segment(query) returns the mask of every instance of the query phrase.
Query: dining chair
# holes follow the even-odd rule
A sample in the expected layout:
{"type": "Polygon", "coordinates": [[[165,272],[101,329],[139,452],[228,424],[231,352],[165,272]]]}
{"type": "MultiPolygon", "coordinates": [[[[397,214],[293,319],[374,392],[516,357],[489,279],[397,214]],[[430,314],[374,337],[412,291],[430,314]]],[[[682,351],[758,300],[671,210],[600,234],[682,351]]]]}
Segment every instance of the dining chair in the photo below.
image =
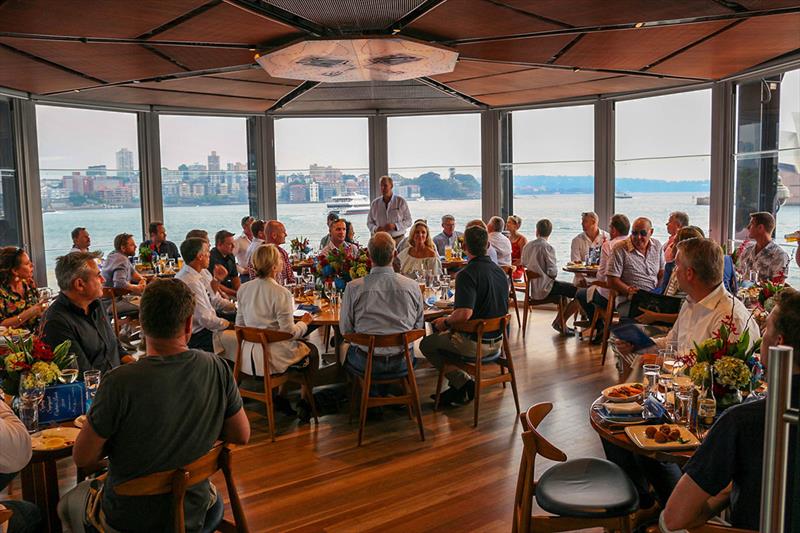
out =
{"type": "Polygon", "coordinates": [[[504,384],[510,381],[517,413],[520,413],[517,385],[513,363],[506,333],[508,324],[511,319],[509,314],[502,317],[487,319],[478,319],[452,324],[451,331],[474,336],[478,339],[482,339],[484,334],[498,333],[502,335],[501,349],[495,354],[483,357],[483,343],[476,342],[476,353],[475,358],[456,353],[448,353],[444,364],[440,370],[437,382],[434,410],[438,410],[439,403],[444,377],[448,367],[454,367],[462,370],[475,378],[474,415],[473,427],[477,427],[481,394],[483,388],[500,383],[504,384]],[[498,365],[501,374],[485,377],[484,373],[489,365],[498,365]]]}
{"type": "Polygon", "coordinates": [[[418,389],[415,377],[413,362],[408,345],[425,336],[425,329],[416,329],[401,333],[384,335],[371,335],[355,333],[344,334],[344,339],[353,344],[368,346],[365,368],[363,372],[355,368],[345,360],[344,369],[354,377],[350,403],[350,422],[352,417],[357,387],[361,387],[361,394],[358,439],[358,446],[361,446],[366,422],[367,409],[371,407],[395,404],[406,405],[411,419],[412,411],[416,415],[421,441],[425,440],[418,389]],[[404,357],[407,370],[403,372],[373,375],[373,365],[376,358],[390,359],[404,357]],[[404,394],[388,396],[371,396],[371,385],[402,384],[404,394]],[[402,353],[388,356],[375,353],[375,348],[396,347],[403,345],[402,353]]]}
{"type": "Polygon", "coordinates": [[[561,327],[562,335],[567,331],[567,317],[565,316],[566,302],[566,298],[562,296],[549,296],[543,299],[535,299],[532,295],[532,284],[535,279],[541,278],[541,274],[526,269],[525,274],[525,287],[524,291],[525,297],[524,301],[525,305],[523,315],[522,331],[524,338],[527,328],[529,308],[544,305],[553,304],[557,304],[557,319],[561,327]]]}
{"type": "Polygon", "coordinates": [[[237,384],[241,396],[259,401],[265,404],[271,441],[275,442],[275,418],[272,391],[288,382],[293,382],[299,384],[303,390],[304,395],[311,408],[314,420],[318,424],[318,415],[314,401],[312,384],[310,378],[310,365],[300,368],[290,366],[285,372],[277,374],[269,374],[271,356],[270,343],[292,340],[292,334],[285,332],[259,328],[236,326],[237,350],[234,368],[234,378],[237,384]],[[242,366],[242,351],[244,342],[250,342],[261,346],[262,350],[264,392],[252,391],[241,386],[242,366]]]}
{"type": "Polygon", "coordinates": [[[596,287],[608,289],[608,294],[607,298],[608,302],[604,310],[596,308],[592,318],[592,321],[589,327],[589,337],[591,340],[594,336],[597,321],[602,317],[603,321],[603,331],[601,351],[602,356],[601,365],[605,364],[612,324],[613,320],[616,315],[616,304],[617,292],[609,288],[607,283],[602,281],[596,281],[591,284],[596,287]]]}
{"type": "Polygon", "coordinates": [[[126,289],[119,289],[111,287],[102,287],[102,298],[110,302],[112,320],[115,334],[119,339],[120,331],[120,319],[117,308],[117,298],[129,293],[126,289]]]}
{"type": "Polygon", "coordinates": [[[517,290],[513,276],[516,267],[512,265],[502,265],[501,267],[508,277],[509,283],[509,305],[513,305],[514,307],[518,325],[519,328],[521,325],[519,310],[519,302],[517,296],[517,290]]]}
{"type": "Polygon", "coordinates": [[[130,497],[172,494],[173,529],[174,533],[184,533],[185,529],[184,501],[187,489],[208,479],[220,469],[223,473],[234,520],[232,522],[223,518],[214,530],[226,533],[245,533],[249,531],[246,519],[233,477],[231,465],[231,447],[226,443],[217,443],[209,452],[188,465],[176,469],[153,473],[116,485],[113,490],[117,495],[130,497]]]}
{"type": "Polygon", "coordinates": [[[604,459],[596,458],[585,458],[568,460],[565,454],[538,432],[537,427],[552,409],[552,402],[534,404],[526,412],[521,414],[523,448],[516,488],[512,526],[512,533],[571,531],[579,529],[601,527],[607,530],[630,533],[634,526],[633,519],[639,504],[638,495],[634,486],[620,467],[604,459]],[[537,455],[561,463],[550,467],[535,481],[535,460],[537,455]],[[539,507],[551,515],[532,515],[534,497],[539,507]]]}

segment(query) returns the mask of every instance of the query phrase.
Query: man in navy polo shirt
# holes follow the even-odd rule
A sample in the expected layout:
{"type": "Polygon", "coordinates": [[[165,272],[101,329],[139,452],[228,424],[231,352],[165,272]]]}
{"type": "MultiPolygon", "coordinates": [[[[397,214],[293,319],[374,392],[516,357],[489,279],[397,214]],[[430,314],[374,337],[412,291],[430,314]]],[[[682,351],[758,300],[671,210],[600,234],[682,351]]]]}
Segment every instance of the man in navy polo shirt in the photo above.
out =
{"type": "MultiPolygon", "coordinates": [[[[469,260],[467,265],[457,276],[454,310],[450,316],[441,318],[433,322],[434,329],[442,333],[425,337],[421,342],[420,349],[425,357],[439,370],[445,363],[447,352],[474,356],[477,352],[477,339],[465,334],[447,331],[452,324],[475,319],[487,319],[501,317],[507,315],[509,293],[508,280],[504,271],[487,256],[488,240],[488,233],[485,227],[473,226],[466,229],[464,235],[465,247],[469,260]]],[[[474,398],[475,383],[466,372],[454,369],[446,374],[451,387],[441,395],[440,402],[446,405],[453,403],[464,403],[474,398]]],[[[483,357],[495,356],[501,348],[502,335],[495,333],[485,335],[481,340],[483,357]]]]}

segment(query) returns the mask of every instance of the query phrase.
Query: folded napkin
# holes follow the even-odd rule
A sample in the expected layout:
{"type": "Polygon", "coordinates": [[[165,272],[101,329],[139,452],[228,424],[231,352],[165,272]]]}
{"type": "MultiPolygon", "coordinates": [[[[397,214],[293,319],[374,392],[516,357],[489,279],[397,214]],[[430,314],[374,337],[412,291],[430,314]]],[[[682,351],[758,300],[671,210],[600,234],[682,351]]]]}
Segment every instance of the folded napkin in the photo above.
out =
{"type": "Polygon", "coordinates": [[[642,405],[635,402],[630,402],[618,403],[608,402],[603,405],[609,414],[641,414],[642,410],[642,405]]]}
{"type": "Polygon", "coordinates": [[[312,304],[299,304],[297,307],[298,310],[302,310],[308,312],[312,314],[316,314],[320,312],[321,311],[320,307],[312,304]]]}
{"type": "Polygon", "coordinates": [[[652,419],[661,419],[666,415],[666,411],[663,405],[653,397],[649,396],[644,400],[643,405],[645,414],[645,418],[652,419]]]}

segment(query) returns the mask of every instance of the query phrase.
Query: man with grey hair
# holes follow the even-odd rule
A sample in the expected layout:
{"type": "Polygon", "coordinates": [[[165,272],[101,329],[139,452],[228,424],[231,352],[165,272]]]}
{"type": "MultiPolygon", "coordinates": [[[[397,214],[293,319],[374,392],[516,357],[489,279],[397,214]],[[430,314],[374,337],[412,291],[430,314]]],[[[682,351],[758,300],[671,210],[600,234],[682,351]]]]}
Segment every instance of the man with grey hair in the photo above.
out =
{"type": "MultiPolygon", "coordinates": [[[[424,328],[424,307],[418,283],[394,271],[392,263],[396,253],[394,240],[388,232],[377,232],[369,241],[368,248],[373,267],[367,276],[352,281],[347,285],[342,300],[339,326],[342,334],[353,333],[386,335],[424,328]]],[[[404,357],[379,357],[373,360],[373,379],[381,379],[382,375],[408,371],[404,357]]],[[[345,367],[357,373],[365,373],[368,346],[352,345],[347,350],[345,367]]],[[[402,346],[376,348],[375,353],[383,356],[402,353],[402,346]]]]}
{"type": "Polygon", "coordinates": [[[446,255],[445,250],[448,247],[452,248],[458,240],[463,234],[455,230],[456,223],[454,215],[447,214],[442,217],[441,222],[443,230],[442,232],[434,237],[433,241],[437,249],[438,254],[443,257],[446,255]]]}
{"type": "MultiPolygon", "coordinates": [[[[663,274],[665,264],[660,242],[652,238],[653,229],[651,221],[643,216],[634,220],[629,238],[616,244],[612,251],[607,270],[607,278],[608,288],[615,291],[620,299],[630,299],[638,290],[651,291],[657,286],[663,274]]],[[[625,305],[624,309],[619,309],[621,316],[627,316],[629,306],[625,305]]]]}
{"type": "Polygon", "coordinates": [[[389,233],[397,244],[404,236],[406,230],[412,226],[412,217],[407,203],[405,199],[393,193],[393,179],[388,176],[383,176],[380,180],[381,196],[372,201],[367,221],[368,228],[373,235],[380,230],[389,233]]]}
{"type": "Polygon", "coordinates": [[[43,319],[43,340],[51,346],[55,346],[66,340],[71,341],[70,351],[76,355],[79,368],[79,377],[84,371],[94,369],[105,372],[133,359],[125,352],[118,340],[100,301],[102,294],[103,278],[96,263],[99,253],[75,252],[57,258],[55,271],[58,284],[61,291],[50,306],[43,319]]]}
{"type": "Polygon", "coordinates": [[[668,240],[664,247],[664,252],[665,262],[670,262],[674,261],[676,240],[678,232],[683,228],[689,226],[689,217],[687,213],[679,211],[675,211],[670,214],[666,226],[669,236],[668,240]]]}
{"type": "Polygon", "coordinates": [[[495,250],[497,254],[498,264],[502,266],[511,265],[511,260],[512,246],[510,240],[502,233],[505,227],[504,218],[497,216],[492,216],[487,224],[488,234],[489,246],[495,250]]]}
{"type": "MultiPolygon", "coordinates": [[[[607,233],[600,229],[598,215],[594,212],[583,212],[581,215],[582,232],[572,239],[571,246],[570,261],[574,262],[591,260],[595,260],[599,262],[603,243],[609,238],[607,233]]],[[[572,283],[579,287],[584,287],[587,285],[585,276],[576,273],[572,283]]]]}

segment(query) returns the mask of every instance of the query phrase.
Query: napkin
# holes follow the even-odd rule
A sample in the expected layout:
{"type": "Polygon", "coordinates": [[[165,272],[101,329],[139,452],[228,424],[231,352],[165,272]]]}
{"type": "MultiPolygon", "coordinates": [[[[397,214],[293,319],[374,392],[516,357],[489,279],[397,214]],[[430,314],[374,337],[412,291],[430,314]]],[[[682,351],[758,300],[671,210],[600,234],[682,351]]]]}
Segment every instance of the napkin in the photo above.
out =
{"type": "Polygon", "coordinates": [[[320,307],[312,304],[299,304],[297,307],[298,310],[300,310],[308,312],[312,314],[316,314],[320,312],[321,311],[320,307]]]}
{"type": "Polygon", "coordinates": [[[609,414],[641,414],[642,410],[642,406],[635,402],[615,403],[609,402],[604,404],[604,405],[609,414]]]}

